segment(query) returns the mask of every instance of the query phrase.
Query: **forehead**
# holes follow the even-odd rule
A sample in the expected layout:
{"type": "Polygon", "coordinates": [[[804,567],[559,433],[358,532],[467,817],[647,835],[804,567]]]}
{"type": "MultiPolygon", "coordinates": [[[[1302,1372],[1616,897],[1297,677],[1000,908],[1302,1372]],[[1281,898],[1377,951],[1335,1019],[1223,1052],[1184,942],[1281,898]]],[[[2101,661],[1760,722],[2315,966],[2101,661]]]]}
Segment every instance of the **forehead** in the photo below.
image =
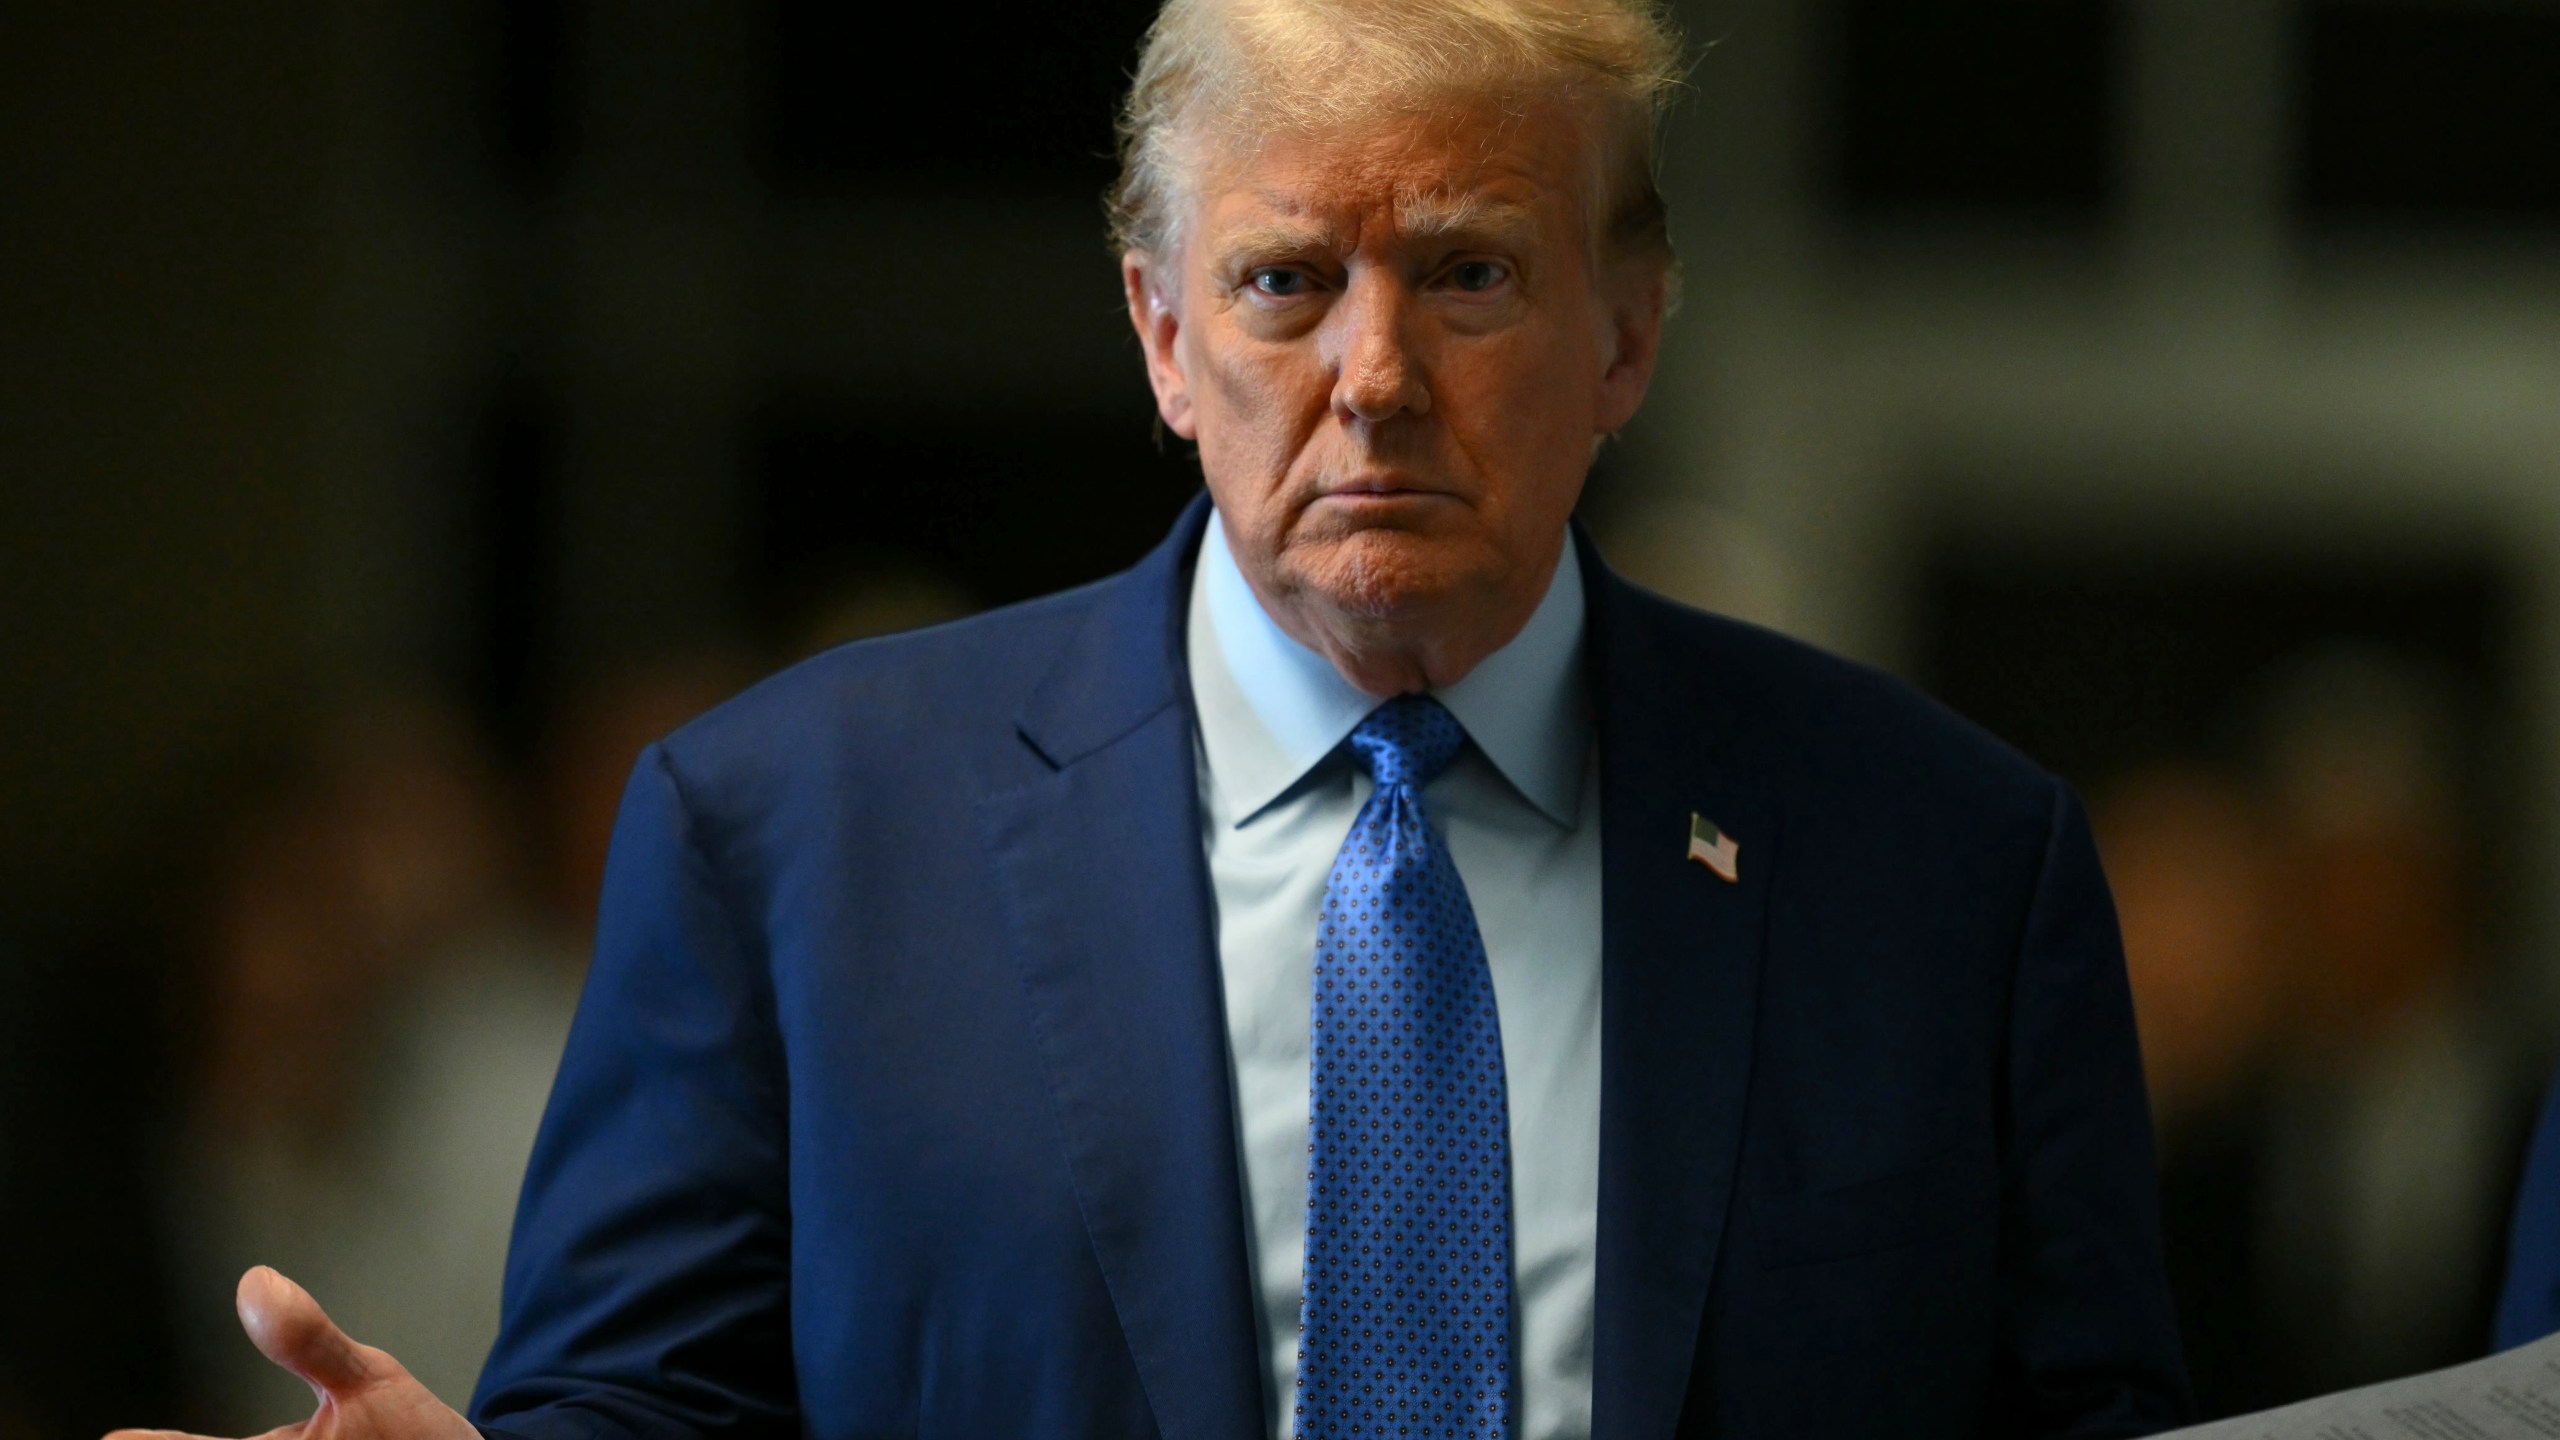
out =
{"type": "Polygon", "coordinates": [[[1195,213],[1205,240],[1245,229],[1284,228],[1351,245],[1379,233],[1418,235],[1487,227],[1545,229],[1578,221],[1589,194],[1590,152],[1577,116],[1557,104],[1514,109],[1485,103],[1367,119],[1318,134],[1275,133],[1245,142],[1205,147],[1195,168],[1195,213]]]}

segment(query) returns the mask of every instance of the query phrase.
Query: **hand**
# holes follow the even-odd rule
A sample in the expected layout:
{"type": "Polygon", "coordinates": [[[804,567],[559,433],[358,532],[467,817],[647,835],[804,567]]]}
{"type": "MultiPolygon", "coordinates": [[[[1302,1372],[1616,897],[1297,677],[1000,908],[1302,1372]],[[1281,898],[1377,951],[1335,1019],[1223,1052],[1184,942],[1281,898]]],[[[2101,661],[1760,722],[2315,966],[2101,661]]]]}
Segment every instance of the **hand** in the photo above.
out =
{"type": "MultiPolygon", "coordinates": [[[[356,1343],[338,1328],[305,1290],[270,1267],[259,1266],[245,1273],[235,1299],[244,1329],[265,1357],[309,1383],[319,1404],[310,1420],[272,1430],[258,1440],[478,1440],[478,1431],[458,1413],[443,1404],[386,1352],[356,1343]]],[[[105,1440],[206,1440],[171,1431],[126,1429],[112,1432],[105,1440]]]]}

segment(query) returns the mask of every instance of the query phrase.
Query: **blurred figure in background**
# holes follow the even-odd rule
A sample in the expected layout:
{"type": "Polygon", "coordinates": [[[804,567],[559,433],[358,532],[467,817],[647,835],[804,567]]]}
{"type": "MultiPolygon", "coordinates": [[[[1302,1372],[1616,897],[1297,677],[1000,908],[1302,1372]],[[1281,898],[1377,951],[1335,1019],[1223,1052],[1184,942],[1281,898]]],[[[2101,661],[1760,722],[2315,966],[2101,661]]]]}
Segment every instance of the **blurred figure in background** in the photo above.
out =
{"type": "Polygon", "coordinates": [[[2165,1134],[2179,1134],[2250,1091],[2262,1075],[2275,1036],[2282,983],[2274,947],[2273,847],[2253,796],[2237,779],[2201,765],[2169,765],[2138,772],[2103,791],[2094,806],[2102,846],[2120,914],[2156,1121],[2165,1134]]]}
{"type": "Polygon", "coordinates": [[[2331,647],[2279,666],[2260,688],[2249,772],[2195,761],[2140,770],[2099,789],[2093,813],[2121,920],[2161,1150],[2164,1232],[2201,1414],[2234,1414],[2470,1358],[2485,1351],[2501,1221],[2521,1139],[2524,1095],[2516,1048],[2483,1002],[2484,972],[2469,893],[2451,706],[2428,671],[2364,648],[2331,647]]]}
{"type": "Polygon", "coordinates": [[[2268,1318],[2257,1215],[2268,1122],[2268,1081],[2283,1034],[2286,981],[2276,940],[2275,845],[2255,793],[2238,777],[2200,762],[2145,767],[2098,790],[2092,816],[2119,914],[2158,1135],[2165,1249],[2201,1414],[2209,1416],[2256,1410],[2285,1397],[2262,1338],[2268,1318]]]}
{"type": "Polygon", "coordinates": [[[2318,1390],[2450,1363],[2485,1353],[2501,1228],[2531,1101],[2530,1080],[2483,990],[2450,703],[2428,671],[2368,649],[2341,648],[2317,652],[2277,673],[2262,708],[2262,765],[2285,845],[2281,874],[2290,1045],[2266,1162],[2264,1232],[2283,1345],[2305,1386],[2318,1390]]]}
{"type": "MultiPolygon", "coordinates": [[[[348,707],[319,725],[280,778],[239,806],[217,840],[195,945],[204,977],[200,1070],[181,1152],[184,1204],[166,1218],[181,1252],[185,1343],[205,1406],[197,1428],[243,1428],[308,1402],[298,1381],[259,1358],[217,1298],[249,1264],[271,1264],[307,1279],[356,1333],[388,1348],[439,1393],[469,1394],[494,1336],[515,1197],[578,998],[611,831],[625,782],[641,750],[754,679],[755,663],[727,650],[705,649],[632,662],[565,688],[516,795],[456,711],[423,695],[348,707]]],[[[917,567],[889,567],[840,588],[798,633],[803,650],[955,617],[972,608],[960,592],[917,567]]]]}
{"type": "MultiPolygon", "coordinates": [[[[190,1202],[170,1218],[188,1261],[189,1336],[215,1427],[240,1427],[303,1402],[298,1383],[249,1349],[229,1315],[192,1301],[222,1294],[248,1264],[271,1264],[303,1276],[370,1342],[391,1347],[431,1389],[468,1394],[494,1337],[514,1199],[578,998],[609,839],[625,781],[640,750],[751,681],[751,660],[709,649],[633,662],[571,687],[552,715],[519,803],[459,717],[437,701],[416,698],[352,708],[325,723],[285,782],[243,809],[222,842],[200,942],[207,975],[203,1077],[184,1149],[190,1202]]],[[[894,583],[849,588],[830,611],[829,643],[966,613],[956,590],[915,582],[901,569],[894,583]]]]}
{"type": "Polygon", "coordinates": [[[185,1260],[181,1310],[212,1423],[231,1424],[302,1399],[297,1383],[262,1363],[211,1298],[250,1263],[298,1264],[330,1287],[374,1334],[401,1336],[417,1371],[468,1384],[495,1330],[497,1287],[514,1195],[561,1043],[575,972],[560,973],[526,922],[516,831],[492,768],[461,721],[436,700],[413,697],[354,705],[325,720],[279,784],[244,807],[219,840],[199,937],[203,974],[201,1074],[180,1155],[183,1201],[168,1218],[185,1260]]]}

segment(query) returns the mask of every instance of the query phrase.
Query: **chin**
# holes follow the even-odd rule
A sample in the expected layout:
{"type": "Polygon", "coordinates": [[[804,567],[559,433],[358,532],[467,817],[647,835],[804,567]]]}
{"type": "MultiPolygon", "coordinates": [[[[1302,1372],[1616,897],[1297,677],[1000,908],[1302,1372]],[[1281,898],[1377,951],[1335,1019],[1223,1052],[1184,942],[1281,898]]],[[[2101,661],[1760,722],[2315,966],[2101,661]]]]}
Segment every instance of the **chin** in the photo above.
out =
{"type": "Polygon", "coordinates": [[[1470,547],[1446,538],[1385,529],[1370,529],[1329,542],[1302,572],[1309,588],[1324,596],[1335,609],[1363,619],[1386,623],[1422,616],[1482,587],[1483,558],[1470,547]]]}

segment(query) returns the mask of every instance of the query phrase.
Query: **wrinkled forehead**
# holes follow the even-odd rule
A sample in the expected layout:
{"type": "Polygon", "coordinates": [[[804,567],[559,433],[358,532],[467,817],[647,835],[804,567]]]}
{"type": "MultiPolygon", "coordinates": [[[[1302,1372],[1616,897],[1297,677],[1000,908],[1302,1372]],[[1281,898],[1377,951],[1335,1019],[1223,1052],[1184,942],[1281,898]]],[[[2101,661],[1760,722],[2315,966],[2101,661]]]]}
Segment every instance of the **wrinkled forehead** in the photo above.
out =
{"type": "Polygon", "coordinates": [[[1182,226],[1216,249],[1229,248],[1240,233],[1260,238],[1294,237],[1308,245],[1344,250],[1388,240],[1427,241],[1466,236],[1528,238],[1583,232],[1598,190],[1596,158],[1581,119],[1564,106],[1479,104],[1371,117],[1326,131],[1203,136],[1189,157],[1188,224],[1182,226]]]}

